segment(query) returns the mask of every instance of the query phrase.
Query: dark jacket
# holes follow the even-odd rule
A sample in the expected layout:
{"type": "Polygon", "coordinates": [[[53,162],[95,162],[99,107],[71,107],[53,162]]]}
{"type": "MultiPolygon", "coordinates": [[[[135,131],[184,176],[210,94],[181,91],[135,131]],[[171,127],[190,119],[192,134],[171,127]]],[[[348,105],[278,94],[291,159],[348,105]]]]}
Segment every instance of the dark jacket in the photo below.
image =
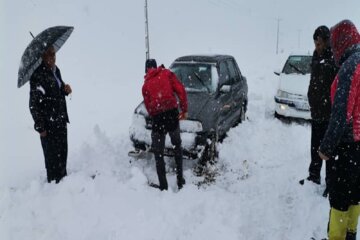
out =
{"type": "Polygon", "coordinates": [[[51,69],[42,63],[34,72],[30,80],[30,99],[29,103],[30,111],[34,120],[34,129],[40,133],[44,131],[53,131],[59,128],[66,126],[66,123],[69,123],[65,97],[67,95],[64,88],[65,84],[62,80],[61,76],[60,71],[57,67],[55,73],[62,85],[59,87],[58,83],[51,69]]]}
{"type": "Polygon", "coordinates": [[[331,96],[333,104],[331,116],[328,128],[319,150],[326,155],[331,156],[337,146],[341,143],[351,143],[360,141],[360,93],[359,89],[360,85],[360,35],[353,24],[349,24],[345,20],[331,29],[332,46],[334,46],[335,60],[341,67],[333,83],[331,91],[331,96]]]}
{"type": "Polygon", "coordinates": [[[145,76],[145,80],[144,84],[142,88],[142,93],[144,98],[144,102],[147,110],[150,116],[154,116],[169,110],[178,108],[177,97],[179,98],[181,111],[183,112],[187,112],[187,97],[185,89],[183,85],[177,78],[175,74],[169,70],[162,67],[156,68],[151,68],[145,76]]]}
{"type": "Polygon", "coordinates": [[[330,93],[331,85],[336,75],[338,68],[336,67],[332,52],[330,47],[328,47],[321,56],[315,50],[312,57],[311,70],[311,77],[309,86],[308,91],[308,98],[311,112],[311,116],[313,120],[318,121],[328,121],[330,118],[331,110],[330,93]]]}

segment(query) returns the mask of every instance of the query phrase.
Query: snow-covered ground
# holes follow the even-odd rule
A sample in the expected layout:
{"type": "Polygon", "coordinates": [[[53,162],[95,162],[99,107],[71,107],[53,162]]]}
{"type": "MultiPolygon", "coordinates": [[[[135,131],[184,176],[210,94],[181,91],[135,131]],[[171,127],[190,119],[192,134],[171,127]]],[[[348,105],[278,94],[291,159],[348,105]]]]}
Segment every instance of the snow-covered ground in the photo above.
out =
{"type": "Polygon", "coordinates": [[[181,191],[177,191],[175,177],[171,170],[172,160],[167,158],[169,190],[164,193],[147,186],[147,180],[156,181],[155,164],[153,159],[135,161],[126,155],[131,148],[128,133],[134,108],[141,100],[141,89],[144,66],[144,36],[143,1],[88,1],[1,0],[0,15],[0,75],[0,134],[0,240],[32,239],[77,240],[160,239],[277,239],[305,239],[326,237],[329,202],[321,196],[324,185],[316,186],[311,184],[299,185],[298,181],[306,176],[310,157],[310,125],[285,124],[273,118],[273,96],[277,87],[277,79],[272,70],[281,67],[288,53],[294,50],[312,51],[312,30],[323,24],[331,25],[347,17],[360,27],[360,3],[355,0],[344,3],[324,1],[314,2],[309,0],[291,4],[286,1],[234,1],[230,0],[168,1],[149,1],[151,55],[167,66],[178,56],[194,53],[224,53],[234,55],[249,84],[249,96],[248,121],[232,129],[225,140],[218,147],[220,151],[217,167],[218,175],[214,184],[197,186],[203,179],[194,175],[191,168],[194,162],[185,161],[185,176],[187,183],[181,191]],[[59,185],[47,184],[41,147],[28,108],[28,83],[20,89],[16,89],[17,73],[22,52],[30,40],[29,30],[36,34],[45,28],[53,25],[71,25],[76,27],[73,34],[57,55],[57,61],[65,81],[73,86],[73,94],[67,101],[70,115],[69,138],[68,176],[59,185]],[[280,47],[282,54],[275,56],[277,16],[281,18],[280,47]],[[304,12],[302,21],[293,17],[298,12],[304,12]],[[326,14],[318,14],[318,8],[326,10],[326,14]]]}

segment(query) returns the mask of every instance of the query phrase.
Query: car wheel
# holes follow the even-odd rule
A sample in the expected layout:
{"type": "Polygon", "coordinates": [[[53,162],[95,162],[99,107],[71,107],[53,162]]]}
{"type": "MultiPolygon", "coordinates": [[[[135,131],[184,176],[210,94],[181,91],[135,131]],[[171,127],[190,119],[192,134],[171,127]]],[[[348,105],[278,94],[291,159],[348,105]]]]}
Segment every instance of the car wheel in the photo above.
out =
{"type": "Polygon", "coordinates": [[[216,160],[218,157],[218,152],[216,148],[216,145],[218,141],[218,137],[215,133],[209,140],[204,149],[200,157],[198,162],[193,170],[195,175],[200,176],[205,176],[205,182],[211,182],[214,177],[213,171],[213,167],[216,162],[216,160]]]}
{"type": "Polygon", "coordinates": [[[282,119],[283,118],[282,115],[278,114],[275,110],[274,117],[277,119],[282,119]]]}
{"type": "Polygon", "coordinates": [[[211,136],[208,142],[205,146],[205,148],[200,158],[200,163],[204,164],[208,163],[213,164],[218,156],[216,145],[219,139],[219,136],[217,131],[211,135],[211,136]]]}

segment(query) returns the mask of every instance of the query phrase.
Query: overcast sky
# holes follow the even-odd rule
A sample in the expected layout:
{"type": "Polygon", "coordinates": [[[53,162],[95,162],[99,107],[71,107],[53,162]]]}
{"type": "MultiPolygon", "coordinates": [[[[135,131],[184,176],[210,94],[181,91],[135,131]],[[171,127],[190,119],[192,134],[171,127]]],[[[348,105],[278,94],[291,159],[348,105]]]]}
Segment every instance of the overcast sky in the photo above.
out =
{"type": "MultiPolygon", "coordinates": [[[[243,0],[149,0],[150,54],[166,65],[170,64],[175,58],[185,54],[204,53],[224,53],[234,55],[242,67],[257,65],[262,58],[269,62],[276,54],[277,19],[280,19],[279,38],[279,51],[286,55],[293,51],[313,52],[312,33],[319,24],[331,26],[345,18],[352,20],[356,25],[360,27],[360,0],[316,0],[291,1],[287,0],[243,0]]],[[[37,34],[48,27],[56,25],[70,25],[76,27],[70,39],[58,54],[58,63],[65,67],[79,65],[71,75],[79,76],[91,71],[93,77],[101,77],[104,72],[117,77],[120,71],[127,78],[134,76],[142,78],[145,55],[144,32],[144,0],[135,1],[113,0],[102,1],[92,0],[83,1],[63,0],[0,0],[0,28],[2,32],[0,36],[0,59],[1,85],[9,81],[16,82],[17,71],[22,53],[31,39],[29,31],[37,34]],[[136,66],[136,68],[127,69],[128,65],[136,66]],[[131,71],[138,67],[138,72],[131,71]]]]}

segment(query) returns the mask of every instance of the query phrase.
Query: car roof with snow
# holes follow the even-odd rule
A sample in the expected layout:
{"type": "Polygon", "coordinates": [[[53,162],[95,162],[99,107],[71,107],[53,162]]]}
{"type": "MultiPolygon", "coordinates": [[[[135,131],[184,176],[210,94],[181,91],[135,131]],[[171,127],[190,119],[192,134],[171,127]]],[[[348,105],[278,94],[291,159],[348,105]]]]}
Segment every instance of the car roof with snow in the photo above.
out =
{"type": "Polygon", "coordinates": [[[313,55],[309,52],[292,52],[288,55],[291,56],[311,56],[313,55]]]}
{"type": "Polygon", "coordinates": [[[183,56],[176,59],[174,62],[200,62],[215,63],[219,64],[218,63],[227,59],[234,59],[234,57],[229,55],[186,55],[188,56],[183,56]]]}

